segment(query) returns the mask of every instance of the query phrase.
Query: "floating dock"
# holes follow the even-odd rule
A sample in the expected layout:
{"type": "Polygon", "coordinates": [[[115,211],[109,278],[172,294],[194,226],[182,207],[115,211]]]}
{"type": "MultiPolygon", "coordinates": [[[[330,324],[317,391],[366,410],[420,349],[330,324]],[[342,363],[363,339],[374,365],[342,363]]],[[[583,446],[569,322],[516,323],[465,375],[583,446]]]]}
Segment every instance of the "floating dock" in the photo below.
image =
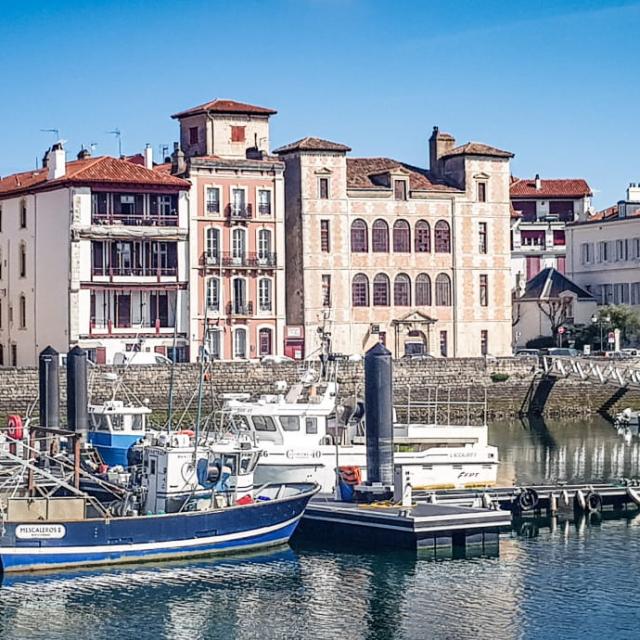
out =
{"type": "Polygon", "coordinates": [[[507,511],[463,506],[420,503],[409,507],[381,504],[367,504],[335,501],[332,497],[319,496],[310,501],[299,526],[299,535],[316,539],[339,541],[346,544],[350,542],[377,548],[414,549],[464,548],[470,545],[488,546],[497,544],[500,528],[511,526],[511,516],[507,511]]]}

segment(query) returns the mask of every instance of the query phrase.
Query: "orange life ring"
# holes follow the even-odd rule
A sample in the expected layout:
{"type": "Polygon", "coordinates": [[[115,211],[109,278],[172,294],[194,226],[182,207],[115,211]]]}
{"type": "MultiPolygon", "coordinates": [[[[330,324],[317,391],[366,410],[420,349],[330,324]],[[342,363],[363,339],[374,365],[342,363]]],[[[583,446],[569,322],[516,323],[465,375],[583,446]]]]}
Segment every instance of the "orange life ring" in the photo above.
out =
{"type": "Polygon", "coordinates": [[[19,415],[10,415],[8,418],[8,435],[10,439],[17,440],[22,440],[24,435],[24,429],[22,420],[19,415]]]}
{"type": "Polygon", "coordinates": [[[186,429],[185,430],[181,430],[177,432],[177,435],[188,435],[189,437],[193,437],[195,434],[194,430],[186,429]]]}

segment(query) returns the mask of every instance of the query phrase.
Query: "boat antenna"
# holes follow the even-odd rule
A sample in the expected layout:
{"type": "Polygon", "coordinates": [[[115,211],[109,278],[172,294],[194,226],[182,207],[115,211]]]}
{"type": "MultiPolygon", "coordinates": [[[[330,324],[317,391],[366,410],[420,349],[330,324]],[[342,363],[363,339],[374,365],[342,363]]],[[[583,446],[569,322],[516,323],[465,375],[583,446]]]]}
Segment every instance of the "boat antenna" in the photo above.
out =
{"type": "Polygon", "coordinates": [[[205,368],[205,347],[208,330],[208,306],[205,302],[204,324],[204,328],[200,352],[200,364],[199,377],[198,396],[195,429],[195,438],[194,459],[197,455],[197,450],[200,433],[200,426],[202,411],[202,406],[203,388],[205,368]]]}
{"type": "Polygon", "coordinates": [[[169,434],[172,429],[173,410],[174,398],[174,389],[175,367],[177,357],[176,353],[177,345],[177,316],[178,294],[178,290],[176,287],[176,293],[174,307],[174,328],[172,346],[172,359],[170,373],[169,395],[168,400],[168,407],[167,430],[169,434]]]}

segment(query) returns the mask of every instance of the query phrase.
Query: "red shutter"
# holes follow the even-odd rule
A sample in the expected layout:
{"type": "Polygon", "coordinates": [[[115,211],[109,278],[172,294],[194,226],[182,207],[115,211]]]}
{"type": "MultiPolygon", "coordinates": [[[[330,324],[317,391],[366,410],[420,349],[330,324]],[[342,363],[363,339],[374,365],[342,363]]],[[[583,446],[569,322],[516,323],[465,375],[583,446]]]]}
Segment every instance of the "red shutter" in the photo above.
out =
{"type": "Polygon", "coordinates": [[[96,364],[106,364],[106,348],[104,347],[97,347],[95,351],[96,351],[96,364]]]}

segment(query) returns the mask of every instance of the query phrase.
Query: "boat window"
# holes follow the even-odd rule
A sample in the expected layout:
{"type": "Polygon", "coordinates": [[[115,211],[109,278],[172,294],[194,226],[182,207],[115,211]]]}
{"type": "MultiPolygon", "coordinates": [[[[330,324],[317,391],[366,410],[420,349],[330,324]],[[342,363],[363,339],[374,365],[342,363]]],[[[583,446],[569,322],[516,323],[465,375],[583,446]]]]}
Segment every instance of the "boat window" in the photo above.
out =
{"type": "Polygon", "coordinates": [[[282,427],[286,431],[300,431],[300,421],[298,416],[281,416],[280,420],[282,427]]]}
{"type": "Polygon", "coordinates": [[[111,416],[112,431],[122,431],[124,430],[123,421],[123,417],[124,416],[115,414],[111,416]]]}
{"type": "Polygon", "coordinates": [[[98,419],[97,428],[100,431],[104,431],[108,432],[110,430],[109,427],[109,421],[108,417],[103,415],[98,419]]]}
{"type": "Polygon", "coordinates": [[[229,467],[231,476],[236,474],[237,460],[237,456],[233,455],[225,455],[223,465],[229,467]]]}
{"type": "Polygon", "coordinates": [[[155,474],[156,470],[156,463],[155,459],[152,459],[150,462],[150,474],[153,475],[155,474]]]}
{"type": "Polygon", "coordinates": [[[250,471],[252,466],[251,464],[253,456],[251,454],[247,455],[244,455],[241,457],[240,470],[241,473],[246,473],[250,471]]]}
{"type": "Polygon", "coordinates": [[[231,419],[234,425],[242,429],[250,429],[250,425],[246,416],[239,414],[241,415],[232,415],[231,419]]]}
{"type": "Polygon", "coordinates": [[[253,423],[256,431],[276,431],[276,427],[273,418],[269,416],[259,416],[255,415],[257,416],[252,416],[253,423]]]}
{"type": "Polygon", "coordinates": [[[144,417],[141,415],[133,415],[131,423],[131,431],[143,431],[144,427],[144,421],[143,423],[144,417]]]}
{"type": "Polygon", "coordinates": [[[308,417],[305,419],[306,431],[307,434],[317,434],[318,430],[317,417],[308,417]]]}

